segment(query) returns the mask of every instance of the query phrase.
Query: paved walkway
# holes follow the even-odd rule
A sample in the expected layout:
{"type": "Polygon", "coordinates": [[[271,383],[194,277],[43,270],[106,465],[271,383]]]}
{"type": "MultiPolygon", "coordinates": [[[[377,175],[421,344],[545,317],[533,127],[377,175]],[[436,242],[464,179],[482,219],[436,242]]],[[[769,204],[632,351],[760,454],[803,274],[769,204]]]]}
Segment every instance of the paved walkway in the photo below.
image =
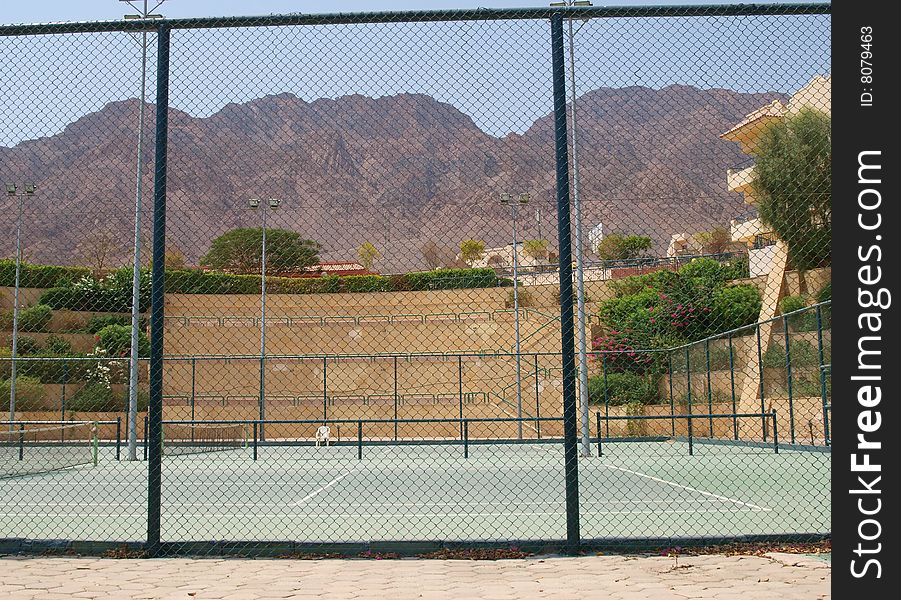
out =
{"type": "Polygon", "coordinates": [[[802,600],[830,598],[830,564],[824,560],[789,554],[771,554],[764,557],[711,555],[679,558],[614,556],[555,557],[492,561],[435,560],[294,560],[176,559],[130,560],[79,558],[0,558],[0,597],[11,600],[68,600],[73,598],[115,600],[234,600],[323,598],[330,600],[357,599],[407,600],[412,599],[524,599],[583,600],[593,598],[629,600],[648,599],[724,598],[748,600],[802,600]]]}

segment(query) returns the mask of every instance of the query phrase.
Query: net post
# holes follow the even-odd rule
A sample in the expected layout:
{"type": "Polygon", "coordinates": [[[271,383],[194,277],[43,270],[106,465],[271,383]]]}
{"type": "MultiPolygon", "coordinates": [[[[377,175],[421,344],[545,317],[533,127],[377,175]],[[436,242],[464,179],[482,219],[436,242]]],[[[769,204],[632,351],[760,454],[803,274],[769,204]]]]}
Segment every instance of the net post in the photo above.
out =
{"type": "Polygon", "coordinates": [[[393,417],[394,441],[398,441],[398,362],[398,358],[395,354],[393,358],[393,417]]]}
{"type": "Polygon", "coordinates": [[[146,461],[148,457],[148,420],[149,418],[146,414],[143,421],[144,425],[143,436],[143,459],[146,461]]]}
{"type": "Polygon", "coordinates": [[[689,404],[689,412],[687,416],[687,426],[689,456],[693,456],[693,418],[692,414],[690,410],[690,402],[689,404]]]}
{"type": "Polygon", "coordinates": [[[98,466],[99,435],[99,430],[98,425],[96,421],[94,421],[91,426],[92,438],[92,460],[93,466],[98,466]]]}
{"type": "Polygon", "coordinates": [[[458,363],[458,389],[459,417],[462,421],[463,417],[463,389],[462,376],[463,372],[462,359],[462,355],[457,355],[458,363]]]}
{"type": "Polygon", "coordinates": [[[328,418],[328,411],[327,406],[328,402],[327,389],[327,357],[323,355],[323,421],[325,422],[328,418]]]}
{"type": "Polygon", "coordinates": [[[668,365],[668,374],[669,396],[671,423],[671,433],[674,438],[676,434],[676,429],[675,408],[673,390],[673,382],[672,351],[667,351],[668,365]]]}
{"type": "Polygon", "coordinates": [[[819,368],[823,421],[824,445],[830,446],[829,431],[829,421],[827,403],[826,366],[824,363],[824,355],[823,332],[822,304],[816,304],[816,310],[819,368]]]}
{"type": "Polygon", "coordinates": [[[712,388],[711,374],[710,351],[710,339],[708,336],[705,340],[706,375],[708,404],[709,426],[709,434],[712,439],[714,436],[714,421],[713,417],[712,388]]]}
{"type": "Polygon", "coordinates": [[[469,455],[469,423],[468,419],[463,419],[463,432],[464,454],[464,459],[468,459],[469,455]]]}
{"type": "Polygon", "coordinates": [[[541,439],[540,403],[539,376],[538,355],[536,352],[533,356],[534,362],[535,389],[536,397],[535,414],[536,420],[536,431],[537,439],[541,439]]]}
{"type": "Polygon", "coordinates": [[[604,384],[604,400],[605,422],[605,433],[608,439],[610,435],[609,430],[609,401],[608,380],[606,364],[606,351],[601,354],[602,360],[602,373],[604,384]]]}
{"type": "Polygon", "coordinates": [[[23,423],[19,425],[19,438],[18,457],[20,461],[24,461],[24,453],[25,431],[25,424],[23,423]]]}
{"type": "Polygon", "coordinates": [[[116,460],[119,461],[121,454],[121,416],[116,416],[116,460]]]}
{"type": "Polygon", "coordinates": [[[773,437],[774,453],[777,454],[779,453],[779,442],[777,424],[777,413],[775,409],[772,409],[771,412],[773,424],[773,437]]]}
{"type": "Polygon", "coordinates": [[[362,460],[363,446],[363,442],[362,433],[363,427],[362,420],[358,419],[357,424],[357,456],[358,460],[362,460]]]}
{"type": "Polygon", "coordinates": [[[600,412],[596,412],[597,430],[597,434],[598,438],[597,442],[598,452],[598,457],[603,457],[602,448],[602,443],[601,439],[602,435],[601,422],[601,417],[600,412]]]}
{"type": "Polygon", "coordinates": [[[763,441],[767,442],[767,423],[765,405],[765,396],[764,373],[762,345],[760,327],[760,323],[757,323],[756,328],[757,355],[758,361],[759,390],[762,434],[763,441]]]}
{"type": "Polygon", "coordinates": [[[252,433],[253,437],[252,441],[253,445],[253,460],[256,461],[258,460],[258,441],[259,439],[258,422],[254,420],[252,427],[252,433]]]}

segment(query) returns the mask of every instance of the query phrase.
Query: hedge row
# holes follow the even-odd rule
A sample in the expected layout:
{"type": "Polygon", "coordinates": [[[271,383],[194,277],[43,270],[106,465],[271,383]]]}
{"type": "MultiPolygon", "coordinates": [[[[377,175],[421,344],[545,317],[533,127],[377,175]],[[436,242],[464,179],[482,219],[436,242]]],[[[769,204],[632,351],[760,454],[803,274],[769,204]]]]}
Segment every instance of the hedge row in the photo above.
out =
{"type": "MultiPolygon", "coordinates": [[[[277,294],[313,294],[440,290],[499,287],[512,285],[512,281],[498,277],[493,269],[444,269],[433,271],[386,276],[371,275],[363,276],[327,276],[312,278],[267,277],[267,292],[277,294]]],[[[236,275],[206,272],[199,270],[179,270],[166,272],[166,292],[185,294],[259,294],[261,277],[250,275],[236,275]]],[[[130,290],[97,287],[88,289],[73,287],[58,287],[47,290],[40,298],[40,303],[56,309],[104,312],[129,312],[131,308],[130,290]]]]}
{"type": "MultiPolygon", "coordinates": [[[[91,270],[84,267],[79,267],[48,265],[35,265],[23,262],[20,266],[20,287],[29,288],[43,288],[64,287],[85,277],[91,275],[91,270]]],[[[0,287],[15,287],[15,261],[8,259],[0,260],[0,287]]]]}

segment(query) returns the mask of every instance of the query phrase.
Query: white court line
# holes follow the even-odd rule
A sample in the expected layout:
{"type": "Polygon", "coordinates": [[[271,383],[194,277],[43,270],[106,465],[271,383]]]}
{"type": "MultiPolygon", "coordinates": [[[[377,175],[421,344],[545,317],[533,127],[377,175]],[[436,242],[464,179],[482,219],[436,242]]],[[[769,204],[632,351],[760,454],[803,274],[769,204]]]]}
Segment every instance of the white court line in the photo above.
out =
{"type": "Polygon", "coordinates": [[[296,502],[286,505],[288,506],[301,506],[307,501],[313,498],[333,486],[352,473],[356,469],[352,469],[335,478],[327,484],[312,492],[296,502]]]}
{"type": "MultiPolygon", "coordinates": [[[[453,517],[458,518],[481,517],[565,516],[565,510],[550,512],[497,512],[475,513],[470,512],[452,513],[398,513],[394,514],[378,513],[254,513],[252,517],[305,519],[312,518],[359,518],[382,519],[390,517],[413,518],[453,517]]],[[[582,511],[582,515],[677,514],[714,514],[746,512],[766,512],[770,509],[750,509],[734,508],[722,510],[682,510],[670,511],[664,510],[620,511],[582,511]]],[[[123,517],[118,513],[67,513],[0,513],[0,517],[29,517],[74,518],[123,517]]],[[[247,517],[247,513],[207,513],[204,517],[224,518],[247,517]]],[[[195,517],[197,513],[164,513],[166,518],[195,517]]]]}
{"type": "Polygon", "coordinates": [[[755,510],[766,511],[771,511],[772,509],[764,507],[719,495],[674,482],[655,477],[647,474],[611,465],[607,463],[602,463],[602,465],[611,469],[628,473],[649,479],[661,483],[686,490],[698,493],[705,496],[715,498],[720,500],[743,505],[755,510]]]}

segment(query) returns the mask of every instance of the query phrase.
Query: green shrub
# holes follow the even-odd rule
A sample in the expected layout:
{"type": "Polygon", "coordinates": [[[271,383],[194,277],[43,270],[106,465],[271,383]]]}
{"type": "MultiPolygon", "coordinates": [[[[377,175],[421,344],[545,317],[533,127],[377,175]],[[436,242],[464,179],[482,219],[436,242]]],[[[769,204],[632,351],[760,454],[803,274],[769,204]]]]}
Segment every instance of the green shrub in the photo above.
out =
{"type": "MultiPolygon", "coordinates": [[[[18,317],[18,330],[29,332],[44,332],[52,317],[52,309],[48,306],[41,304],[32,307],[20,309],[18,317]]],[[[14,321],[14,315],[12,309],[3,314],[2,318],[0,318],[0,326],[5,329],[11,329],[14,321]]]]}
{"type": "Polygon", "coordinates": [[[658,377],[654,375],[644,375],[628,372],[608,373],[605,379],[603,375],[595,375],[589,378],[588,387],[590,404],[603,405],[605,401],[605,390],[607,403],[611,405],[644,404],[653,404],[661,402],[658,387],[658,377]]]}
{"type": "MultiPolygon", "coordinates": [[[[97,343],[97,347],[103,350],[111,357],[119,357],[130,356],[131,348],[131,327],[120,325],[108,325],[99,331],[95,336],[97,343]]],[[[138,344],[139,356],[144,357],[149,356],[150,350],[150,344],[146,334],[142,331],[139,331],[139,340],[138,344]]]]}
{"type": "Polygon", "coordinates": [[[67,399],[66,404],[66,410],[73,412],[98,412],[119,411],[124,409],[124,401],[108,387],[101,383],[95,382],[91,382],[80,388],[72,397],[67,399]]]}
{"type": "Polygon", "coordinates": [[[88,333],[96,334],[101,330],[110,325],[130,326],[131,320],[130,315],[93,315],[90,318],[85,328],[88,333]]]}
{"type": "MultiPolygon", "coordinates": [[[[709,348],[710,371],[730,370],[730,351],[728,345],[721,345],[712,341],[709,348]]],[[[688,361],[692,373],[706,373],[707,369],[708,351],[703,342],[689,347],[688,352],[688,361]]],[[[673,373],[684,373],[686,369],[686,358],[684,348],[671,353],[673,373]]],[[[736,359],[733,349],[733,368],[736,359]]]]}
{"type": "MultiPolygon", "coordinates": [[[[789,329],[793,331],[815,331],[817,327],[816,311],[813,308],[787,317],[789,329]]],[[[807,302],[802,296],[785,296],[779,304],[780,314],[786,314],[792,312],[801,310],[807,307],[807,302]]]]}
{"type": "MultiPolygon", "coordinates": [[[[34,337],[19,335],[17,339],[17,356],[31,356],[39,353],[41,348],[40,345],[34,337]]],[[[8,343],[11,349],[11,336],[8,343]]]]}
{"type": "MultiPolygon", "coordinates": [[[[789,349],[792,368],[799,367],[820,366],[820,361],[818,348],[805,340],[797,340],[793,339],[789,341],[789,349]]],[[[763,366],[767,368],[785,368],[786,364],[786,355],[784,343],[779,340],[774,340],[768,349],[763,353],[763,366]]],[[[828,361],[824,353],[824,362],[828,361]]]]}
{"type": "Polygon", "coordinates": [[[816,302],[819,303],[830,302],[830,304],[821,307],[820,311],[821,313],[822,325],[825,329],[831,327],[831,282],[827,282],[821,289],[816,296],[816,302]]]}
{"type": "Polygon", "coordinates": [[[762,303],[759,291],[755,286],[746,284],[728,286],[718,289],[714,293],[710,320],[714,325],[714,333],[733,330],[756,322],[759,318],[762,303]]]}
{"type": "Polygon", "coordinates": [[[349,276],[341,277],[342,291],[348,293],[384,292],[391,291],[391,280],[387,277],[375,275],[364,275],[360,276],[349,276]]]}
{"type": "MultiPolygon", "coordinates": [[[[49,265],[36,265],[24,262],[20,263],[20,287],[27,288],[39,288],[43,289],[57,287],[62,287],[90,275],[91,272],[89,268],[49,265]]],[[[9,287],[15,286],[15,261],[8,259],[0,260],[0,286],[9,287]]]]}
{"type": "MultiPolygon", "coordinates": [[[[25,375],[17,374],[16,381],[16,404],[15,406],[17,411],[35,411],[43,409],[46,392],[44,385],[36,378],[25,375]]],[[[0,382],[0,402],[3,410],[8,411],[9,407],[11,380],[8,378],[0,382]]]]}
{"type": "Polygon", "coordinates": [[[66,339],[61,336],[54,334],[47,336],[44,344],[43,353],[58,356],[67,356],[72,354],[72,344],[66,339]]]}
{"type": "Polygon", "coordinates": [[[473,288],[488,288],[504,285],[498,277],[492,268],[474,268],[472,269],[438,269],[433,271],[417,272],[406,274],[410,289],[418,291],[423,290],[439,290],[473,288]]]}

